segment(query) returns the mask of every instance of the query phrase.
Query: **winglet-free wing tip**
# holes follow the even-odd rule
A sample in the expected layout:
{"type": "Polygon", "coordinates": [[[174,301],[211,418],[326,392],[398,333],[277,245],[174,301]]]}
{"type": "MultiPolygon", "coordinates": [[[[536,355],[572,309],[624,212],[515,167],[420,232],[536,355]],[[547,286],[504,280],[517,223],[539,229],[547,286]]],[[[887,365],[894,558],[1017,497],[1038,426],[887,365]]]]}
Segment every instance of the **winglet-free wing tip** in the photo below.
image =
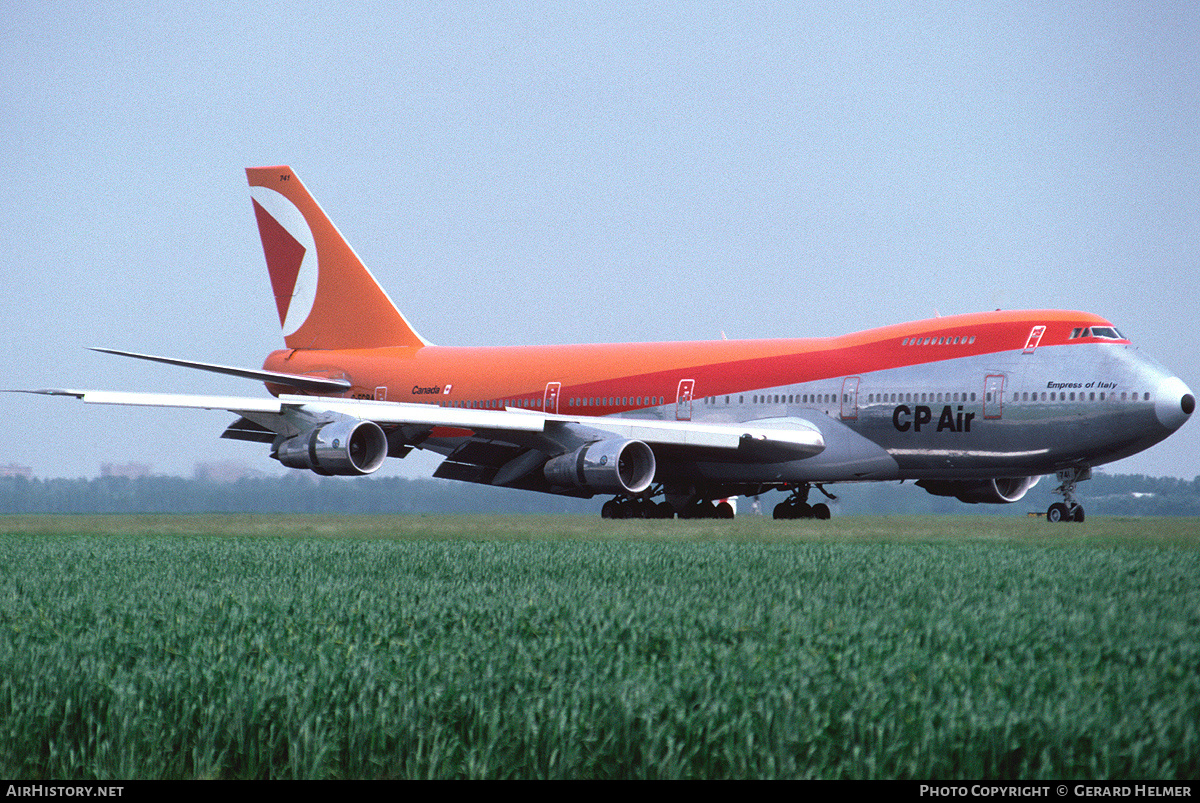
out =
{"type": "Polygon", "coordinates": [[[20,393],[55,396],[71,396],[77,398],[83,398],[86,392],[82,390],[64,389],[6,389],[1,392],[12,393],[20,393]]]}

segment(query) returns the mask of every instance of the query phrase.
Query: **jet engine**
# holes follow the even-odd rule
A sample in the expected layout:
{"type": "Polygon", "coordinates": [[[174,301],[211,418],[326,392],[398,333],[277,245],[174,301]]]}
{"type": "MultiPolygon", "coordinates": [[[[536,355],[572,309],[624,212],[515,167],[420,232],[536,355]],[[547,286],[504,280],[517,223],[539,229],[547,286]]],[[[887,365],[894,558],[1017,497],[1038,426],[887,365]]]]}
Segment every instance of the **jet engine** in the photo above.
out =
{"type": "Polygon", "coordinates": [[[1019,500],[1040,480],[1040,476],[1026,477],[996,478],[984,480],[922,480],[915,483],[934,495],[955,497],[964,503],[1011,503],[1019,500]]]}
{"type": "Polygon", "coordinates": [[[324,424],[280,443],[272,455],[284,465],[293,468],[309,469],[321,475],[359,476],[373,473],[383,464],[388,452],[387,438],[382,429],[372,421],[347,418],[324,424]]]}
{"type": "Polygon", "coordinates": [[[650,486],[656,472],[656,464],[653,452],[645,442],[634,440],[611,439],[588,444],[571,453],[552,458],[544,465],[543,472],[547,480],[556,485],[578,487],[598,492],[630,495],[639,494],[650,486]]]}

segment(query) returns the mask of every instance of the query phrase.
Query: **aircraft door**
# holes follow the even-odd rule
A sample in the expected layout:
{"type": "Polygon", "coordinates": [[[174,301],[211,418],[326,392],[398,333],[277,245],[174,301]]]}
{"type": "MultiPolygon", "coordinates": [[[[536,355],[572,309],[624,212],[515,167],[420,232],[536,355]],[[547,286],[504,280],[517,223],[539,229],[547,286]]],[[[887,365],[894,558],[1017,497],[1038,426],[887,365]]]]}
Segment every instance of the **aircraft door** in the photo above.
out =
{"type": "Polygon", "coordinates": [[[1034,326],[1030,333],[1025,346],[1023,350],[1023,354],[1032,354],[1036,349],[1045,333],[1047,327],[1044,325],[1034,326]]]}
{"type": "Polygon", "coordinates": [[[984,419],[1002,419],[1003,399],[1004,387],[1006,378],[1004,375],[988,375],[985,380],[984,397],[984,419]]]}
{"type": "Polygon", "coordinates": [[[387,401],[387,386],[380,386],[375,388],[374,399],[377,401],[387,401]]]}
{"type": "Polygon", "coordinates": [[[559,396],[561,389],[561,383],[557,382],[548,382],[545,388],[543,410],[548,413],[554,414],[558,414],[558,406],[559,396]]]}
{"type": "Polygon", "coordinates": [[[692,400],[693,398],[695,379],[684,379],[679,382],[677,391],[676,410],[676,419],[680,421],[689,421],[692,417],[692,400]]]}
{"type": "Polygon", "coordinates": [[[842,387],[840,416],[842,420],[856,420],[858,416],[858,390],[860,379],[859,377],[846,377],[843,381],[842,387]]]}

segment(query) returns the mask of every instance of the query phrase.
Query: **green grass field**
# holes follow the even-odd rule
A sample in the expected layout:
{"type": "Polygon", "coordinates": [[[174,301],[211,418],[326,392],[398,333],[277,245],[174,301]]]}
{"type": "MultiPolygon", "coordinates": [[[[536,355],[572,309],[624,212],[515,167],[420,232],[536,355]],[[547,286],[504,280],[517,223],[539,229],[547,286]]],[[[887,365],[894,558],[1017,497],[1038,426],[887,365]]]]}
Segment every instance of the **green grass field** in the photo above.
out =
{"type": "Polygon", "coordinates": [[[848,518],[826,522],[761,520],[608,522],[574,517],[28,516],[0,520],[0,777],[56,779],[434,777],[711,778],[1197,778],[1200,774],[1200,521],[1193,519],[1102,519],[1058,527],[1022,518],[848,518]]]}

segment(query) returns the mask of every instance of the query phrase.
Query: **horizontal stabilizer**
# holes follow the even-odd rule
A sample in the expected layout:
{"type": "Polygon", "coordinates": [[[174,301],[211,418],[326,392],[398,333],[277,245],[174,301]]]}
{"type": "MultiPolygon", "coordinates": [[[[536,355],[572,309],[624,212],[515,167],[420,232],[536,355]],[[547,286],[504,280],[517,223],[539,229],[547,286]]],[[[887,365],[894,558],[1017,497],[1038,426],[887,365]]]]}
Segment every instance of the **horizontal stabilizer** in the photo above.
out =
{"type": "Polygon", "coordinates": [[[351,383],[346,380],[284,373],[257,369],[248,369],[131,352],[92,346],[93,351],[151,361],[266,382],[315,393],[342,393],[350,389],[351,383]]]}

